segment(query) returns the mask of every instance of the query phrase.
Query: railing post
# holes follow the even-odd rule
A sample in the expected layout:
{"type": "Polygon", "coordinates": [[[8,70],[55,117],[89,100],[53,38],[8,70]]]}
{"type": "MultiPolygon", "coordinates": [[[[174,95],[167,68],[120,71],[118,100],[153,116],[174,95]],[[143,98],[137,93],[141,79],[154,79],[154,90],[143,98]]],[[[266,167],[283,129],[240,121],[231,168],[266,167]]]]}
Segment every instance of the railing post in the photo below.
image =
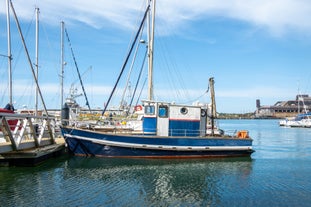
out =
{"type": "Polygon", "coordinates": [[[54,145],[56,143],[55,139],[55,135],[53,131],[52,132],[51,123],[48,117],[44,120],[45,122],[45,123],[47,126],[49,135],[52,142],[54,145]]]}
{"type": "Polygon", "coordinates": [[[1,117],[1,123],[0,121],[1,127],[1,129],[6,140],[6,141],[10,141],[11,143],[12,148],[13,150],[17,150],[17,146],[13,137],[9,126],[7,121],[5,117],[1,117]]]}
{"type": "Polygon", "coordinates": [[[16,147],[18,148],[20,144],[21,143],[23,138],[25,134],[25,131],[27,127],[28,119],[26,118],[23,119],[22,127],[19,133],[20,134],[16,134],[14,135],[18,137],[14,137],[15,143],[16,143],[16,147]]]}
{"type": "Polygon", "coordinates": [[[30,132],[35,142],[35,146],[38,147],[40,146],[40,141],[39,143],[38,137],[36,131],[32,122],[33,119],[32,118],[28,118],[29,128],[30,128],[30,132]]]}

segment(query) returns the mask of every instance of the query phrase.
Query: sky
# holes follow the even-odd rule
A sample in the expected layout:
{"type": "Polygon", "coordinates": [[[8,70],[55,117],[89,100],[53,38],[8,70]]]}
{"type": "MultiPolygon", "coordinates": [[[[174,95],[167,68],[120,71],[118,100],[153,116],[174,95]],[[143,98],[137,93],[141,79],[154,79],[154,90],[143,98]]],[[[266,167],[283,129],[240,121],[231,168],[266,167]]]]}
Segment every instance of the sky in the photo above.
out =
{"type": "MultiPolygon", "coordinates": [[[[307,0],[192,0],[157,0],[156,7],[154,61],[154,95],[156,100],[187,104],[195,102],[208,103],[210,99],[208,88],[208,79],[214,76],[217,111],[221,113],[241,113],[254,112],[256,108],[256,99],[260,99],[262,105],[271,105],[281,100],[294,100],[297,94],[311,94],[311,16],[311,1],[307,0]]],[[[70,88],[74,88],[80,95],[82,91],[74,61],[75,58],[91,108],[103,108],[116,81],[144,12],[146,0],[120,0],[116,1],[102,0],[98,1],[70,0],[65,1],[55,0],[11,0],[18,18],[33,65],[35,64],[35,7],[39,8],[39,83],[47,108],[60,108],[60,75],[61,65],[60,22],[63,21],[71,43],[71,47],[66,37],[64,43],[64,55],[66,64],[64,68],[64,93],[65,99],[69,94],[70,88]],[[72,48],[74,59],[71,53],[72,48]]],[[[13,86],[13,101],[16,108],[34,108],[35,103],[34,99],[35,83],[11,12],[11,26],[13,86]]],[[[1,107],[8,103],[7,56],[6,2],[0,1],[0,80],[1,107]]],[[[111,107],[119,104],[127,76],[127,72],[122,77],[115,96],[110,103],[111,107]]],[[[129,93],[134,91],[138,72],[135,73],[125,93],[126,101],[130,102],[129,93]]],[[[147,70],[144,69],[137,91],[140,91],[147,76],[147,70]]],[[[86,102],[82,95],[76,99],[82,107],[86,102]]],[[[141,93],[140,99],[147,99],[145,88],[141,93]]],[[[139,61],[132,66],[139,71],[141,65],[139,61]]],[[[130,71],[131,59],[126,71],[130,71]]],[[[140,44],[141,52],[145,48],[140,44]]]]}

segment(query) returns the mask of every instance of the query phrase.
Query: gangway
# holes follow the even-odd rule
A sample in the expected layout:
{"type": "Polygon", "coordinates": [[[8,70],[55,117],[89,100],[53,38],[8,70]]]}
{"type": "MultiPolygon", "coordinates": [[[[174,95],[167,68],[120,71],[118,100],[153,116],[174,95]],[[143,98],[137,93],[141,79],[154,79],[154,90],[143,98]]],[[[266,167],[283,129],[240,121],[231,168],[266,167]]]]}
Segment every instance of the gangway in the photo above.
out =
{"type": "Polygon", "coordinates": [[[0,113],[0,165],[35,165],[50,157],[56,155],[65,150],[65,145],[63,140],[60,136],[59,127],[54,117],[42,116],[37,116],[25,114],[20,114],[0,113]]]}

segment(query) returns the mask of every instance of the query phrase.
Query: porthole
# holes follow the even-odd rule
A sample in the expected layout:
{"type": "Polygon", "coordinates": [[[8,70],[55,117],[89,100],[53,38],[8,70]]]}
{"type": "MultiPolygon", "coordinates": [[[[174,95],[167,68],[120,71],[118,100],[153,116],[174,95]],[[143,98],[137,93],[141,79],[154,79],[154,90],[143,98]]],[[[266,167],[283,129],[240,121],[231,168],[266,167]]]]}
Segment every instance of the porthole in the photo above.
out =
{"type": "Polygon", "coordinates": [[[180,113],[185,115],[186,114],[188,113],[188,109],[186,107],[182,107],[180,110],[180,113]]]}

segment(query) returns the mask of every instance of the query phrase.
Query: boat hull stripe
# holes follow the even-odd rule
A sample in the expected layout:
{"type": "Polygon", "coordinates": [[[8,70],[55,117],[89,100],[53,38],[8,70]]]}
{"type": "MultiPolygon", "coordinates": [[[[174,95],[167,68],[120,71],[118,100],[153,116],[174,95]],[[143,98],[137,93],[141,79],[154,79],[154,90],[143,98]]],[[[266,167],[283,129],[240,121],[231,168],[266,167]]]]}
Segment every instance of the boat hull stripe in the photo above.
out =
{"type": "Polygon", "coordinates": [[[181,151],[241,151],[252,150],[252,146],[183,146],[163,145],[143,144],[138,144],[123,142],[109,141],[105,140],[101,140],[74,135],[68,134],[64,134],[64,137],[72,138],[89,141],[93,143],[110,146],[119,147],[129,148],[144,149],[160,150],[181,151]]]}

